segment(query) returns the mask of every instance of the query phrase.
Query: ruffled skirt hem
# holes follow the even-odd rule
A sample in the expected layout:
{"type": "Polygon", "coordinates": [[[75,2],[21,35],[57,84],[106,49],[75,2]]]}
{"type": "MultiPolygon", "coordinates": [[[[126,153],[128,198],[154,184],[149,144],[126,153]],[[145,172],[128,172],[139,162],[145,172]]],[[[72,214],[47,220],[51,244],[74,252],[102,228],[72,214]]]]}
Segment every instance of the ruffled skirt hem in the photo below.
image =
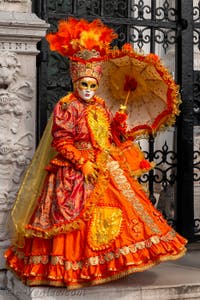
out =
{"type": "Polygon", "coordinates": [[[78,262],[73,262],[73,268],[70,268],[65,259],[63,259],[63,263],[42,262],[36,263],[24,263],[24,259],[20,257],[14,249],[10,248],[6,251],[7,266],[23,283],[29,286],[46,286],[65,287],[70,290],[77,289],[89,286],[94,286],[116,280],[136,272],[141,272],[150,268],[164,261],[175,260],[185,255],[186,249],[179,237],[176,237],[175,240],[167,243],[163,242],[156,245],[152,245],[152,247],[139,250],[135,253],[127,253],[127,255],[123,255],[118,258],[111,258],[104,264],[99,261],[96,265],[94,256],[94,262],[89,265],[78,262]]]}

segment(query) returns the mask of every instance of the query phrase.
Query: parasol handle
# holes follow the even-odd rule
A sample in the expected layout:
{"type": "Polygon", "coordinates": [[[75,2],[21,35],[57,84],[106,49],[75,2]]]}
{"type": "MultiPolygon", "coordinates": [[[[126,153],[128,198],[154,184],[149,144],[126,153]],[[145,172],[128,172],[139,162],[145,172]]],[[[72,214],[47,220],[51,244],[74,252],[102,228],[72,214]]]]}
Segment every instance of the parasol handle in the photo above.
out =
{"type": "Polygon", "coordinates": [[[125,100],[124,105],[125,107],[127,105],[128,99],[130,95],[131,89],[129,89],[125,100]]]}
{"type": "Polygon", "coordinates": [[[125,112],[127,108],[127,105],[126,107],[128,100],[128,99],[130,95],[131,89],[129,89],[124,103],[125,104],[121,104],[120,106],[120,110],[121,112],[125,112]]]}

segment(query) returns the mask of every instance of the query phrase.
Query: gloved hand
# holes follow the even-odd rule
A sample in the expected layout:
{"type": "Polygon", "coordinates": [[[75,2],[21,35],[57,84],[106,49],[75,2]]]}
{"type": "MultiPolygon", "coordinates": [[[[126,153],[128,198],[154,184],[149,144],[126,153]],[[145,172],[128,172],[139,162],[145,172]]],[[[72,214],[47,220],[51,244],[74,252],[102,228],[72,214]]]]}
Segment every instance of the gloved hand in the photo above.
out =
{"type": "Polygon", "coordinates": [[[84,175],[86,183],[90,183],[94,184],[96,181],[98,176],[98,172],[97,167],[95,164],[90,161],[88,161],[82,165],[81,169],[84,175]]]}
{"type": "Polygon", "coordinates": [[[119,112],[124,113],[128,114],[127,113],[127,109],[126,105],[122,105],[121,103],[119,110],[119,112]]]}

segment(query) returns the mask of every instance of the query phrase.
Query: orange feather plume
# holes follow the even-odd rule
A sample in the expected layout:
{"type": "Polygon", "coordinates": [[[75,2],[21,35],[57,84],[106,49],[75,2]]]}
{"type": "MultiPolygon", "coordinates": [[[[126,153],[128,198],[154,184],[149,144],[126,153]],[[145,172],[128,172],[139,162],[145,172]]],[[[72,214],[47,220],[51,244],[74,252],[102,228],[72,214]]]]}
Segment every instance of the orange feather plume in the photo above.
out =
{"type": "Polygon", "coordinates": [[[54,33],[50,33],[46,35],[46,38],[49,43],[51,51],[56,51],[65,56],[72,57],[78,52],[85,49],[90,50],[95,50],[99,52],[101,57],[105,56],[110,47],[110,43],[111,43],[113,39],[117,38],[117,34],[113,30],[102,23],[99,19],[89,22],[83,18],[79,20],[71,17],[67,20],[61,20],[58,25],[58,31],[54,33]]]}

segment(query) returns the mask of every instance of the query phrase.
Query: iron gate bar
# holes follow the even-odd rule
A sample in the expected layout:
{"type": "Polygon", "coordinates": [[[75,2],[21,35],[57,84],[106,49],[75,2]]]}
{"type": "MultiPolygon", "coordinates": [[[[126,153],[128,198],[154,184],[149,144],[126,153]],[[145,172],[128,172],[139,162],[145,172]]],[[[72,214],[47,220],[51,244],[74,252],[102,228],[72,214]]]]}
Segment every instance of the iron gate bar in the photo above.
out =
{"type": "Polygon", "coordinates": [[[194,27],[196,28],[200,28],[200,22],[194,22],[194,27]]]}
{"type": "MultiPolygon", "coordinates": [[[[117,25],[131,25],[145,27],[151,27],[160,28],[160,27],[164,28],[168,28],[176,30],[177,28],[177,24],[180,22],[174,21],[169,21],[151,20],[152,19],[146,20],[139,20],[129,17],[131,18],[118,18],[116,21],[116,18],[105,17],[101,17],[101,20],[103,23],[117,25]]],[[[51,13],[48,14],[48,19],[52,18],[56,20],[64,19],[69,17],[72,16],[72,15],[68,14],[61,14],[57,13],[56,15],[51,13]]],[[[91,21],[97,18],[98,17],[95,17],[87,16],[87,20],[90,21],[91,21]]],[[[80,16],[75,14],[73,14],[73,16],[74,17],[80,18],[80,16]]]]}
{"type": "MultiPolygon", "coordinates": [[[[83,1],[80,5],[84,10],[79,14],[80,12],[77,0],[70,1],[70,14],[65,11],[62,13],[56,11],[56,4],[55,7],[55,13],[52,12],[48,0],[32,0],[33,7],[38,16],[55,26],[56,21],[71,16],[79,18],[82,17],[92,21],[93,19],[100,18],[105,23],[111,26],[117,26],[126,27],[124,42],[130,42],[130,27],[141,27],[150,30],[150,51],[154,52],[157,41],[155,39],[157,30],[168,31],[173,30],[176,36],[171,43],[175,46],[176,74],[176,79],[182,88],[182,98],[183,102],[181,108],[182,112],[177,122],[178,128],[178,144],[177,157],[178,161],[177,176],[178,193],[177,206],[177,230],[190,240],[194,239],[194,210],[193,171],[193,75],[193,26],[200,29],[200,23],[193,23],[193,1],[183,0],[176,0],[175,5],[172,9],[173,13],[171,15],[169,7],[170,5],[168,1],[164,1],[165,8],[163,16],[159,19],[159,14],[157,14],[162,8],[156,6],[157,0],[151,0],[151,10],[149,19],[143,19],[143,5],[140,9],[142,10],[141,16],[139,10],[136,18],[131,17],[130,4],[132,0],[127,0],[127,11],[123,16],[109,17],[109,13],[104,16],[104,6],[105,2],[101,0],[101,5],[98,9],[99,15],[92,14],[92,11],[87,13],[87,1],[83,1]],[[172,15],[172,20],[168,17],[172,15]]],[[[64,88],[60,85],[51,86],[52,82],[47,82],[47,78],[56,82],[57,78],[51,77],[51,73],[44,73],[50,71],[48,65],[52,58],[49,54],[47,45],[44,39],[41,41],[42,52],[38,57],[38,62],[39,70],[38,84],[39,98],[39,105],[43,111],[40,112],[41,120],[37,123],[41,134],[47,120],[48,97],[54,95],[55,101],[60,94],[60,89],[67,92],[69,88],[68,84],[64,88]],[[47,93],[51,90],[51,95],[47,93]]],[[[150,187],[151,193],[153,196],[153,181],[150,181],[150,187]]],[[[57,68],[60,62],[54,60],[57,68]]],[[[153,150],[150,142],[150,152],[154,151],[153,150]]],[[[50,3],[57,4],[56,0],[50,3]]],[[[60,5],[58,9],[63,9],[60,5]]]]}
{"type": "Polygon", "coordinates": [[[47,121],[47,112],[48,110],[47,105],[47,101],[41,101],[41,99],[46,99],[47,85],[48,84],[46,79],[47,75],[47,69],[48,55],[47,50],[44,43],[39,43],[38,47],[39,47],[41,51],[37,57],[36,61],[37,67],[37,77],[39,81],[40,79],[40,84],[37,84],[37,112],[36,133],[37,131],[36,138],[36,144],[38,144],[41,138],[43,132],[45,128],[47,121]]]}
{"type": "Polygon", "coordinates": [[[177,230],[190,240],[194,239],[194,201],[193,168],[193,87],[193,15],[193,1],[180,0],[178,1],[181,13],[181,18],[187,20],[188,27],[183,31],[180,37],[179,50],[178,48],[179,54],[178,60],[179,60],[178,78],[180,78],[180,84],[182,88],[182,96],[181,115],[178,121],[178,140],[177,151],[178,157],[177,190],[178,194],[177,205],[177,230]]]}

